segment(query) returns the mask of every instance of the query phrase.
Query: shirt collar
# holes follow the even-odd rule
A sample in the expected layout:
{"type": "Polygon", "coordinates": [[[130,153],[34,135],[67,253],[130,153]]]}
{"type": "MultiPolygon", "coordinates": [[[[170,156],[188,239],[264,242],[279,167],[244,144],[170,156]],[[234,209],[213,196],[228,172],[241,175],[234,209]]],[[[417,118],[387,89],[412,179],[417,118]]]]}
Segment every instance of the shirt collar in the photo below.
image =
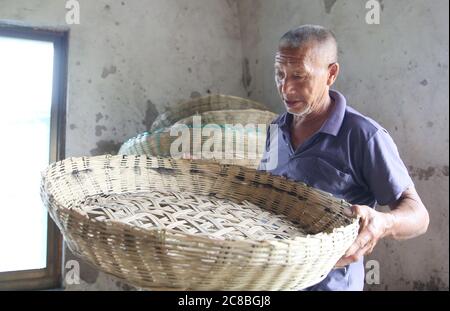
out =
{"type": "Polygon", "coordinates": [[[329,91],[330,96],[334,101],[334,108],[330,116],[324,123],[319,131],[325,133],[335,136],[337,136],[342,124],[345,115],[346,107],[346,100],[344,96],[339,92],[334,90],[329,91]]]}
{"type": "MultiPolygon", "coordinates": [[[[330,97],[334,100],[334,107],[329,118],[325,121],[321,128],[318,132],[326,133],[335,136],[337,136],[342,124],[345,115],[346,107],[346,100],[344,96],[339,92],[334,90],[330,90],[329,93],[330,97]]],[[[292,120],[292,114],[286,112],[281,116],[279,126],[284,130],[290,131],[289,130],[292,120]]]]}

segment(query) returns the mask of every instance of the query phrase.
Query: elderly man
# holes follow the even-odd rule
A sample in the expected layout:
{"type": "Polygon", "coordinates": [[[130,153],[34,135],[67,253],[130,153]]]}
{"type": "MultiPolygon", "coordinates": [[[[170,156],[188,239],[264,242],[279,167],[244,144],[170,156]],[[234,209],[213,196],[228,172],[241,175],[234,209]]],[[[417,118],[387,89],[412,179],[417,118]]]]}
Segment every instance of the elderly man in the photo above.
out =
{"type": "MultiPolygon", "coordinates": [[[[428,213],[414,187],[413,183],[392,139],[387,131],[376,122],[347,105],[345,97],[340,93],[330,89],[339,74],[339,66],[337,58],[337,42],[332,32],[320,26],[305,25],[288,32],[281,38],[275,60],[275,78],[277,87],[286,111],[271,123],[277,125],[277,131],[268,131],[266,149],[259,168],[301,182],[330,193],[353,204],[351,213],[361,216],[360,231],[356,240],[325,279],[307,290],[363,290],[364,280],[363,256],[370,253],[381,238],[390,237],[399,240],[413,238],[426,232],[429,221],[428,213]],[[389,206],[391,211],[384,213],[374,210],[376,203],[389,206]],[[275,160],[275,165],[268,165],[268,161],[275,160]]],[[[379,105],[374,99],[373,104],[379,105]]]]}

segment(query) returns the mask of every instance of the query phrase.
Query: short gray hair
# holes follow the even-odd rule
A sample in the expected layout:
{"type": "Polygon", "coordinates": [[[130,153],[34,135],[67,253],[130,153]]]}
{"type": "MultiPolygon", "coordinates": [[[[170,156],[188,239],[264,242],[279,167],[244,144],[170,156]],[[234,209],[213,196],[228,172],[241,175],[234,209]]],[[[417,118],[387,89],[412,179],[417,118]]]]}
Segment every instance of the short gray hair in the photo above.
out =
{"type": "Polygon", "coordinates": [[[290,30],[282,36],[279,42],[279,48],[300,48],[303,44],[315,41],[320,44],[324,44],[331,43],[333,47],[335,55],[335,61],[337,61],[338,50],[336,37],[332,31],[322,26],[316,25],[304,25],[290,30]]]}

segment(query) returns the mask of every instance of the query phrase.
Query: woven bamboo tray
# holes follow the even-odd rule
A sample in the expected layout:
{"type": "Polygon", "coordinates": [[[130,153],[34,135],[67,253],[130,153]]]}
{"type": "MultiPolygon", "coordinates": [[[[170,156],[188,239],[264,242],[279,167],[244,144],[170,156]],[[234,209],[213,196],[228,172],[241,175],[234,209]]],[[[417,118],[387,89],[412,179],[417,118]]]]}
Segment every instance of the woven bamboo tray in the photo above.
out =
{"type": "Polygon", "coordinates": [[[241,126],[252,125],[256,127],[260,124],[267,125],[271,123],[278,115],[270,111],[261,110],[253,109],[243,109],[241,110],[229,110],[209,111],[195,115],[190,116],[182,119],[176,122],[175,124],[193,125],[193,116],[201,117],[201,122],[203,126],[209,124],[216,124],[223,125],[228,124],[232,126],[237,125],[243,125],[241,126]]]}
{"type": "Polygon", "coordinates": [[[142,156],[106,156],[71,158],[50,165],[42,174],[41,197],[50,214],[60,229],[69,247],[73,252],[101,270],[116,276],[136,286],[147,289],[198,290],[298,290],[314,284],[323,279],[356,238],[359,220],[346,217],[342,212],[348,203],[299,183],[248,168],[211,163],[142,156]],[[264,212],[255,212],[259,208],[264,212]]]}
{"type": "Polygon", "coordinates": [[[265,110],[269,110],[265,105],[248,99],[233,96],[217,94],[219,95],[211,95],[198,98],[183,102],[174,107],[170,107],[156,118],[151,127],[151,132],[154,132],[162,128],[169,127],[178,121],[187,117],[209,111],[228,110],[250,109],[265,110]]]}
{"type": "MultiPolygon", "coordinates": [[[[209,160],[214,160],[222,164],[230,164],[239,165],[251,168],[257,168],[262,157],[265,145],[266,137],[266,132],[262,131],[252,132],[243,131],[232,127],[226,129],[222,127],[223,137],[213,137],[218,140],[221,150],[217,150],[211,148],[214,152],[209,160]],[[242,138],[241,149],[237,148],[236,133],[242,138]],[[230,140],[225,135],[227,129],[233,134],[230,140]]],[[[121,147],[118,153],[120,155],[146,155],[167,157],[171,157],[171,147],[178,136],[170,136],[170,129],[165,129],[151,134],[147,132],[138,135],[126,141],[121,147]]],[[[209,138],[205,136],[197,137],[200,142],[198,147],[193,144],[194,138],[194,129],[190,128],[189,130],[191,149],[190,155],[197,159],[205,159],[204,154],[201,153],[201,148],[209,138]]]]}

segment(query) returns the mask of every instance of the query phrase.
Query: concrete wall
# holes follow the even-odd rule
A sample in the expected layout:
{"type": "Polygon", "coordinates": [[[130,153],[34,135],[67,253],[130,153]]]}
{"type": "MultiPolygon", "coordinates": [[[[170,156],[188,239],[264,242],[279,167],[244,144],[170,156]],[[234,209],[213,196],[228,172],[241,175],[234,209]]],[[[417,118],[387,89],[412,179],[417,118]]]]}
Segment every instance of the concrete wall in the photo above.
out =
{"type": "Polygon", "coordinates": [[[421,0],[381,0],[381,22],[378,26],[365,24],[365,1],[353,0],[280,0],[276,1],[260,0],[240,0],[239,7],[244,58],[247,69],[246,91],[251,98],[264,101],[279,112],[283,110],[274,85],[273,63],[278,39],[289,29],[302,24],[320,24],[330,28],[336,33],[340,46],[341,73],[335,87],[343,93],[351,106],[376,120],[388,130],[396,142],[403,160],[409,168],[418,190],[431,215],[431,224],[427,234],[416,239],[402,242],[387,240],[381,242],[369,259],[379,260],[380,266],[381,285],[366,286],[371,290],[398,290],[449,289],[449,229],[448,198],[449,188],[448,165],[449,136],[448,45],[448,0],[425,1],[421,0]]]}
{"type": "MultiPolygon", "coordinates": [[[[237,5],[235,1],[213,0],[191,0],[187,1],[165,0],[80,0],[80,25],[70,25],[69,78],[67,121],[66,156],[96,155],[105,153],[116,152],[123,141],[148,129],[158,113],[168,106],[191,97],[215,93],[244,96],[245,90],[242,84],[242,55],[237,5]]],[[[20,21],[35,26],[67,27],[65,20],[65,0],[0,0],[0,20],[20,21]]],[[[83,264],[81,268],[81,286],[69,286],[68,289],[102,289],[129,288],[128,286],[83,264]]],[[[69,253],[67,260],[73,258],[69,253]]]]}

